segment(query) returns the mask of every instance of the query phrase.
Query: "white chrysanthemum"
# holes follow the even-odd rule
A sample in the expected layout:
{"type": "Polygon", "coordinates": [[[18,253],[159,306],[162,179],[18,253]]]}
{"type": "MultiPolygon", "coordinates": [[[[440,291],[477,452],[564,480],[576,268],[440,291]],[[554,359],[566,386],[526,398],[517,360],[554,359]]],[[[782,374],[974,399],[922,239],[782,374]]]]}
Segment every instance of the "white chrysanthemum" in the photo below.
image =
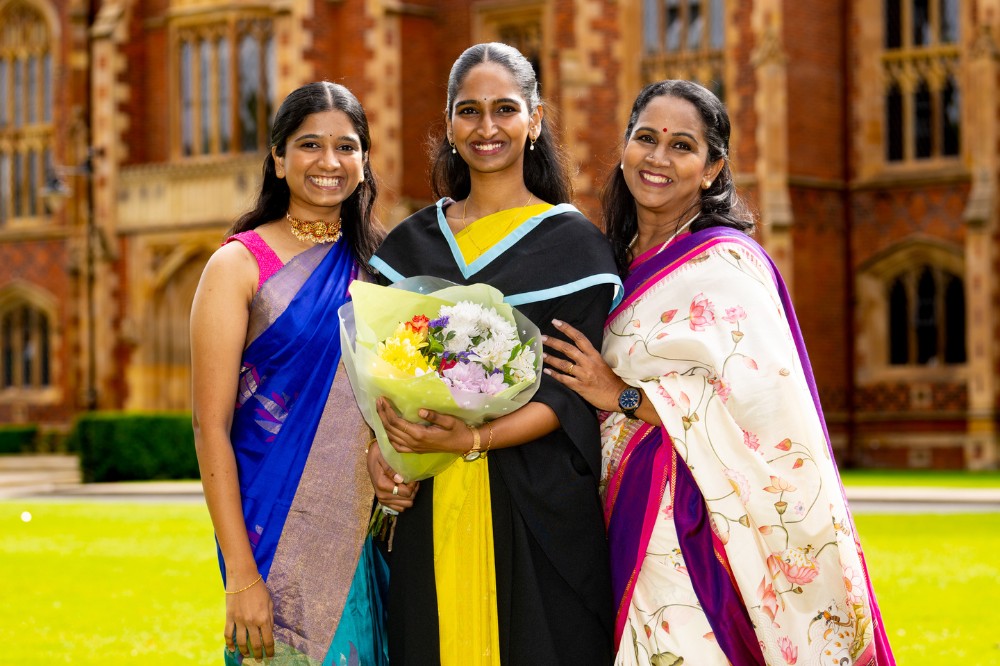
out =
{"type": "Polygon", "coordinates": [[[490,368],[501,368],[506,364],[517,341],[493,335],[492,335],[475,346],[472,351],[477,355],[482,363],[490,368]]]}
{"type": "Polygon", "coordinates": [[[525,379],[534,380],[535,376],[535,367],[536,357],[533,350],[529,347],[522,350],[520,354],[510,362],[511,376],[515,383],[525,379]]]}

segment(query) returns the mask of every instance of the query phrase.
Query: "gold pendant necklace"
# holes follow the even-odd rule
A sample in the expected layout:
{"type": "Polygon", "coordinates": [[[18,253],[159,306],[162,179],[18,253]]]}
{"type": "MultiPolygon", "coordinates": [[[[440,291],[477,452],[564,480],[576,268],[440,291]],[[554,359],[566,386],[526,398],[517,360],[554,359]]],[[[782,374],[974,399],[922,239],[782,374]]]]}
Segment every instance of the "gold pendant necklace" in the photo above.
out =
{"type": "MultiPolygon", "coordinates": [[[[466,218],[468,202],[471,197],[471,192],[470,192],[463,204],[462,225],[462,230],[467,231],[466,218]]],[[[478,251],[480,255],[484,252],[484,248],[481,248],[475,241],[471,234],[469,234],[468,239],[478,251]]],[[[504,237],[516,219],[516,216],[506,226],[501,233],[500,238],[504,237]]],[[[522,208],[527,207],[530,202],[534,197],[534,194],[529,192],[529,197],[521,207],[522,208]]]]}
{"type": "Polygon", "coordinates": [[[286,212],[286,219],[290,222],[292,234],[300,241],[322,244],[329,243],[335,243],[342,237],[340,218],[333,222],[326,222],[322,220],[304,221],[293,217],[290,212],[286,212]]]}

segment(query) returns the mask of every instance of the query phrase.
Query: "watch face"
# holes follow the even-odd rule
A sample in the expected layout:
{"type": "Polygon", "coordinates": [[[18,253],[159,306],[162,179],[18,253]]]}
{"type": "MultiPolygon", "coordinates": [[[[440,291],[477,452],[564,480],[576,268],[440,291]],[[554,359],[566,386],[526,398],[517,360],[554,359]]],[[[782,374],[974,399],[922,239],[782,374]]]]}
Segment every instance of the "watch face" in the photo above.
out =
{"type": "Polygon", "coordinates": [[[467,452],[462,458],[467,462],[472,462],[478,459],[481,455],[481,451],[475,450],[467,452]]]}
{"type": "Polygon", "coordinates": [[[619,397],[619,406],[624,410],[634,410],[640,405],[640,394],[637,388],[631,387],[623,390],[619,397]]]}

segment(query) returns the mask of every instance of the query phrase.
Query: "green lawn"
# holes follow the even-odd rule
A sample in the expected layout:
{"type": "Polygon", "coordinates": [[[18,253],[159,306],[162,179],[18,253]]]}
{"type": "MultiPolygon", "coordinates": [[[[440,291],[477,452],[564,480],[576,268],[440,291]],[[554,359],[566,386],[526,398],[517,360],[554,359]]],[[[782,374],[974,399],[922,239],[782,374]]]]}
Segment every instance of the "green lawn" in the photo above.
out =
{"type": "Polygon", "coordinates": [[[841,469],[841,474],[844,484],[848,486],[910,486],[933,487],[975,488],[1000,488],[1000,471],[969,472],[963,471],[903,470],[849,470],[841,469]]]}
{"type": "MultiPolygon", "coordinates": [[[[11,500],[0,503],[0,665],[76,664],[97,666],[191,664],[221,664],[223,604],[209,519],[203,506],[196,503],[161,504],[11,500]],[[24,511],[32,513],[30,523],[21,520],[24,511]]],[[[1000,606],[996,603],[1000,570],[996,554],[1000,549],[1000,514],[901,515],[861,515],[856,518],[896,658],[901,665],[959,663],[970,666],[1000,663],[1000,606]]]]}
{"type": "Polygon", "coordinates": [[[122,665],[221,664],[224,606],[210,521],[205,506],[199,503],[154,504],[132,503],[29,501],[0,501],[0,650],[0,664],[35,666],[54,664],[122,665]],[[21,518],[25,510],[32,515],[28,523],[21,518]]]}

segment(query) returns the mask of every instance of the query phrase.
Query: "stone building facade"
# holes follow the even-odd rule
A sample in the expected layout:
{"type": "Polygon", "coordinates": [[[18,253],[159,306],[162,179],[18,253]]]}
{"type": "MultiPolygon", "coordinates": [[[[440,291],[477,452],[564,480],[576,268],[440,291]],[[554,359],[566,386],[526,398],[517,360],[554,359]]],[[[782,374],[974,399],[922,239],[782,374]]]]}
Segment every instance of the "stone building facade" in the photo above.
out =
{"type": "Polygon", "coordinates": [[[733,118],[733,166],[743,191],[760,213],[760,238],[779,264],[796,300],[834,442],[844,459],[875,466],[988,467],[997,465],[1000,352],[997,180],[1000,175],[999,0],[473,0],[0,0],[0,422],[64,425],[83,409],[177,410],[189,408],[187,316],[202,266],[255,191],[270,118],[284,93],[317,78],[342,82],[357,93],[368,111],[375,141],[371,158],[383,184],[382,217],[389,226],[430,200],[426,171],[428,134],[443,131],[442,110],[449,64],[470,43],[496,39],[517,45],[534,63],[554,122],[577,164],[578,205],[596,220],[599,184],[614,161],[631,100],[643,83],[662,78],[693,78],[722,95],[733,118]]]}

